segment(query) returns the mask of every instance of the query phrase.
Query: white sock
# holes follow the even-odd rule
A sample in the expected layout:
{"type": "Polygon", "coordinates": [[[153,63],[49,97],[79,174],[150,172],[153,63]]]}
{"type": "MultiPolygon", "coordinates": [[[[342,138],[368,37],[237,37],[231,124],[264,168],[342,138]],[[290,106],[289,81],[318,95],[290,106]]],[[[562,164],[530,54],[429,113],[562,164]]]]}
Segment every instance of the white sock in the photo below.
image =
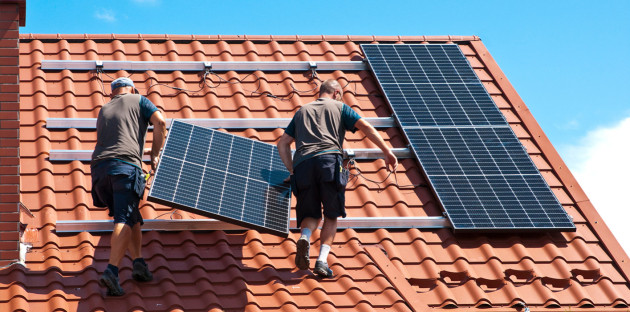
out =
{"type": "Polygon", "coordinates": [[[320,249],[320,253],[318,259],[316,260],[321,261],[327,264],[327,258],[331,248],[331,246],[326,244],[322,244],[320,249]]]}
{"type": "Polygon", "coordinates": [[[301,236],[305,236],[307,240],[310,240],[311,232],[311,230],[307,228],[303,228],[301,232],[301,236]]]}

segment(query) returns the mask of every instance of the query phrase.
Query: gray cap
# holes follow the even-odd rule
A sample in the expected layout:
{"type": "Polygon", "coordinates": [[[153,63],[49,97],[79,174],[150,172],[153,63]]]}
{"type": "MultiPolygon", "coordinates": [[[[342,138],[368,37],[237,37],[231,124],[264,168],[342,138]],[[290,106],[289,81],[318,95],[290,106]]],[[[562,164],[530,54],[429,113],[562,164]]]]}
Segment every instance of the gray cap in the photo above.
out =
{"type": "Polygon", "coordinates": [[[134,84],[132,80],[126,77],[121,77],[116,79],[111,83],[111,87],[112,91],[120,87],[129,86],[133,87],[135,88],[134,84]]]}

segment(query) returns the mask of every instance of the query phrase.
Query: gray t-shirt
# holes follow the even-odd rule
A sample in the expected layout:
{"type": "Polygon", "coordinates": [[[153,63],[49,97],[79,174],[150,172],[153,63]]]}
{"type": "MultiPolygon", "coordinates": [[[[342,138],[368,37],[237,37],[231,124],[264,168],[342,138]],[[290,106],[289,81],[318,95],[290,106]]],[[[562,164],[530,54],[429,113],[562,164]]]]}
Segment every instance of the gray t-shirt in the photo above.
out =
{"type": "Polygon", "coordinates": [[[347,105],[338,101],[326,98],[320,98],[315,101],[305,105],[297,111],[284,133],[296,139],[296,151],[293,158],[293,167],[295,168],[301,162],[312,157],[325,154],[342,154],[342,147],[345,137],[345,131],[356,131],[355,124],[361,117],[347,105]]]}
{"type": "Polygon", "coordinates": [[[91,165],[93,166],[101,161],[109,159],[116,159],[121,160],[142,168],[142,158],[145,142],[145,138],[150,119],[153,113],[159,109],[145,97],[137,94],[123,94],[114,96],[111,101],[102,107],[99,113],[97,121],[97,142],[92,157],[91,165]]]}

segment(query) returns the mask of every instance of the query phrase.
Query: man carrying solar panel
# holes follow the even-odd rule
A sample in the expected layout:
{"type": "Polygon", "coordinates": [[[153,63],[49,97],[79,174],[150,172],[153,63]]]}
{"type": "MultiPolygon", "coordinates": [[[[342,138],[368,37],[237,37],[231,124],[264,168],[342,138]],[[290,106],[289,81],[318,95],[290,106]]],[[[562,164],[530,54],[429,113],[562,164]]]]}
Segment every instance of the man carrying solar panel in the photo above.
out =
{"type": "Polygon", "coordinates": [[[119,283],[118,266],[128,248],[133,260],[133,268],[132,277],[137,281],[144,282],[151,281],[153,277],[141,253],[142,240],[141,227],[143,221],[138,207],[145,188],[145,176],[142,169],[142,158],[147,130],[150,122],[154,126],[151,153],[151,168],[155,170],[164,140],[166,128],[163,116],[153,103],[137,93],[133,83],[129,78],[121,77],[111,82],[112,100],[101,108],[97,121],[97,141],[91,163],[92,187],[92,196],[95,207],[109,207],[109,215],[114,217],[114,227],[111,239],[111,252],[108,266],[99,280],[107,289],[108,295],[120,296],[125,293],[119,283]]]}
{"type": "Polygon", "coordinates": [[[342,148],[346,131],[360,130],[381,149],[385,156],[386,167],[393,172],[397,165],[397,159],[376,130],[348,106],[341,102],[343,91],[339,83],[334,80],[328,80],[323,82],[320,88],[320,99],[305,105],[296,113],[277,144],[281,159],[291,174],[291,186],[297,198],[296,212],[298,225],[301,229],[301,235],[297,242],[296,266],[302,270],[308,269],[310,265],[309,249],[311,233],[317,228],[322,217],[323,208],[324,221],[320,235],[321,244],[320,253],[314,268],[314,273],[321,277],[333,277],[333,272],[328,266],[327,259],[337,228],[337,217],[346,217],[345,206],[345,188],[347,181],[347,172],[343,170],[342,148]],[[292,159],[291,155],[290,143],[296,141],[296,150],[292,159]]]}

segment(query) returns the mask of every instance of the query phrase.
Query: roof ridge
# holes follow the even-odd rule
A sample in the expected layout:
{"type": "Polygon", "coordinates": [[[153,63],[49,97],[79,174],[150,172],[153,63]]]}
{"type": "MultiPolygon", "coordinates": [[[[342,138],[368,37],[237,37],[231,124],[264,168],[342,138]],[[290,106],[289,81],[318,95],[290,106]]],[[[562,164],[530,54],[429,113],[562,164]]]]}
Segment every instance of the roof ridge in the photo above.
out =
{"type": "Polygon", "coordinates": [[[429,42],[481,41],[480,37],[473,35],[466,36],[458,35],[413,36],[392,36],[358,35],[192,35],[146,34],[37,34],[29,33],[27,34],[20,34],[20,40],[119,40],[132,41],[155,40],[166,41],[170,40],[193,41],[292,41],[313,42],[336,41],[342,42],[363,41],[369,42],[380,41],[388,41],[401,42],[406,41],[429,42]]]}

